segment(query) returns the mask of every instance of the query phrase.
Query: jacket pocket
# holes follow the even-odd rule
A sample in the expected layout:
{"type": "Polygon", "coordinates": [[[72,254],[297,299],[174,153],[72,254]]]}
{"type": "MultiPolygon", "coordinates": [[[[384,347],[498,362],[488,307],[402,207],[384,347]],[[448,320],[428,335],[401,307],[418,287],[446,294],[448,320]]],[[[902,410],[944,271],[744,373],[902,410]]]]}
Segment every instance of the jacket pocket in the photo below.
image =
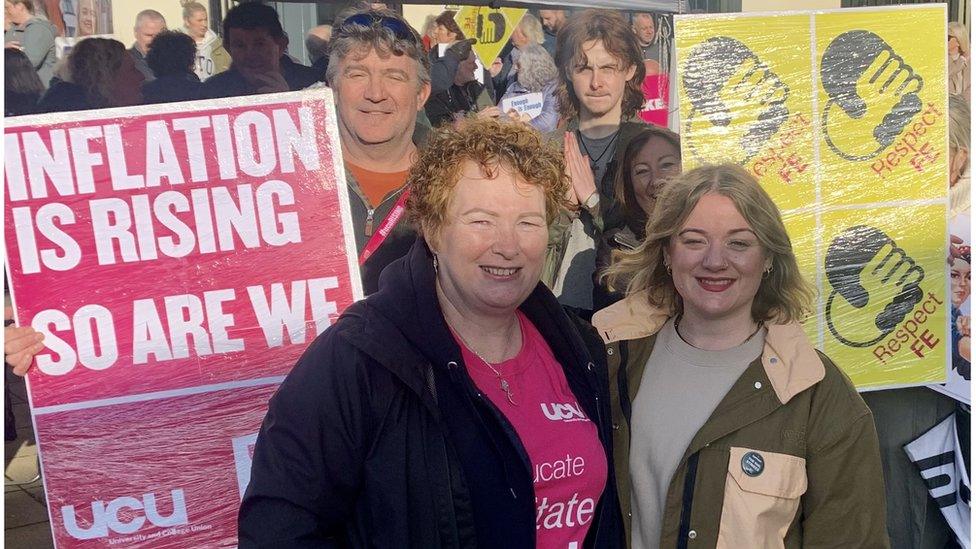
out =
{"type": "Polygon", "coordinates": [[[745,548],[770,549],[783,548],[786,534],[796,515],[801,499],[807,488],[807,478],[804,458],[779,453],[732,447],[730,452],[722,512],[716,548],[745,548]]]}

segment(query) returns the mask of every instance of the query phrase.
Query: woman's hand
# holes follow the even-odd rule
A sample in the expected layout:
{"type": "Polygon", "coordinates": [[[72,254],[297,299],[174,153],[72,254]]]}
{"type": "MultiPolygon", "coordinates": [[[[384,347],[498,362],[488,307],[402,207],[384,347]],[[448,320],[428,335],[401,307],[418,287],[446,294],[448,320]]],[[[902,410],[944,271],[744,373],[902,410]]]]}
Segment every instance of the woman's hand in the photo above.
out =
{"type": "Polygon", "coordinates": [[[477,113],[477,117],[481,119],[496,118],[500,117],[502,113],[500,108],[496,106],[487,106],[482,109],[477,113]]]}
{"type": "MultiPolygon", "coordinates": [[[[26,375],[33,361],[34,356],[44,349],[43,335],[30,326],[20,327],[11,325],[4,328],[4,341],[5,361],[12,366],[14,375],[22,376],[26,375]]],[[[12,319],[13,313],[11,307],[5,307],[5,321],[12,319]]]]}
{"type": "Polygon", "coordinates": [[[507,116],[513,121],[519,122],[523,123],[528,124],[532,119],[527,113],[521,112],[513,108],[507,112],[507,116]]]}
{"type": "Polygon", "coordinates": [[[564,156],[575,196],[575,202],[579,204],[585,204],[592,194],[597,192],[594,176],[589,164],[589,160],[581,151],[574,132],[564,132],[564,156]]]}

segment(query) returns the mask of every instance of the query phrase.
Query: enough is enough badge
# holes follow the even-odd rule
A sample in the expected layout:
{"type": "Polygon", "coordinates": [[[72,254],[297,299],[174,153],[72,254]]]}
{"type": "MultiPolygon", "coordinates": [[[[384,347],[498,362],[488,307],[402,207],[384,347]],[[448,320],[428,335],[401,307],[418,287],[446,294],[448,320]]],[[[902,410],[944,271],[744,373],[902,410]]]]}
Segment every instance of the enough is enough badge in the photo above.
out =
{"type": "Polygon", "coordinates": [[[757,452],[748,452],[741,458],[741,466],[744,473],[752,478],[758,476],[764,471],[764,458],[757,452]]]}

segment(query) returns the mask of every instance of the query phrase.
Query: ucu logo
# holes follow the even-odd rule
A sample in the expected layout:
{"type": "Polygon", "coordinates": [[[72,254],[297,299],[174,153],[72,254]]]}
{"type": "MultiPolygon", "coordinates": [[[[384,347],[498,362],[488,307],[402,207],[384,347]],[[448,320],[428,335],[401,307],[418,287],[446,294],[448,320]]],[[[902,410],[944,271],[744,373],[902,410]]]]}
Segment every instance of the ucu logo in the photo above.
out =
{"type": "Polygon", "coordinates": [[[101,538],[109,535],[110,531],[120,534],[131,534],[140,529],[147,519],[152,524],[158,527],[167,527],[188,524],[184,494],[182,489],[171,490],[172,512],[167,516],[161,515],[157,508],[155,493],[144,493],[141,500],[127,496],[117,498],[107,503],[99,500],[91,502],[92,518],[91,526],[86,529],[79,527],[73,504],[61,507],[65,528],[70,535],[77,539],[84,540],[101,538]],[[144,516],[139,516],[135,511],[144,510],[144,516]],[[123,520],[118,516],[122,512],[123,517],[130,520],[123,520]]]}
{"type": "Polygon", "coordinates": [[[577,405],[566,403],[552,403],[548,404],[542,403],[541,407],[544,414],[549,420],[556,421],[566,421],[570,422],[577,421],[586,421],[586,417],[577,405]]]}

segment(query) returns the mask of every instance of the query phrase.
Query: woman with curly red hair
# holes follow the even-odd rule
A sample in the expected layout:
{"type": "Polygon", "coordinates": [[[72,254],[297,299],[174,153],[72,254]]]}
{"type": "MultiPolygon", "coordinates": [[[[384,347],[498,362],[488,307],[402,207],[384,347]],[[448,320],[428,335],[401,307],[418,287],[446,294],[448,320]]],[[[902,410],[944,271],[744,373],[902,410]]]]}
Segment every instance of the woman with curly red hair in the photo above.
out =
{"type": "Polygon", "coordinates": [[[336,540],[345,547],[619,547],[622,541],[609,448],[611,438],[606,371],[594,363],[575,325],[539,280],[548,240],[547,226],[562,205],[569,187],[561,154],[530,126],[482,119],[467,119],[436,131],[410,172],[408,209],[421,234],[408,255],[384,269],[378,292],[355,304],[312,344],[273,398],[255,448],[251,478],[239,515],[240,547],[288,546],[336,540]]]}

